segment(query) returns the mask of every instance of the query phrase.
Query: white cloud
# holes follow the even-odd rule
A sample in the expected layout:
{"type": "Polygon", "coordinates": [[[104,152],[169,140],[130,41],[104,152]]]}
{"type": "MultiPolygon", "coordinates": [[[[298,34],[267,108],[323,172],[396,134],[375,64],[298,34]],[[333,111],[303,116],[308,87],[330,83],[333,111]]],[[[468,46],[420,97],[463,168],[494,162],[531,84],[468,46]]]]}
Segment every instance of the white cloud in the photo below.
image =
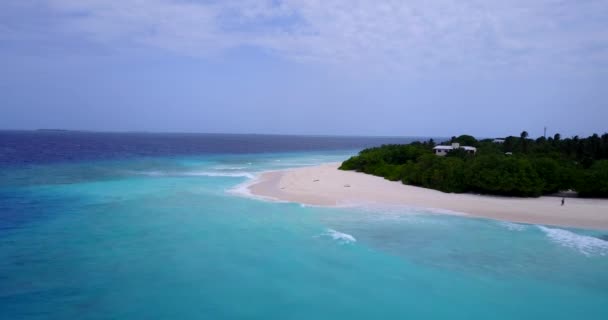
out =
{"type": "Polygon", "coordinates": [[[471,65],[493,68],[498,67],[528,67],[537,65],[604,66],[608,61],[608,2],[601,0],[562,1],[556,0],[514,0],[510,1],[458,0],[286,0],[282,1],[262,0],[213,1],[163,0],[46,0],[52,9],[60,13],[64,30],[77,33],[110,46],[149,46],[189,55],[204,55],[246,45],[268,49],[288,59],[307,60],[323,63],[350,65],[357,63],[373,64],[410,69],[471,65]]]}

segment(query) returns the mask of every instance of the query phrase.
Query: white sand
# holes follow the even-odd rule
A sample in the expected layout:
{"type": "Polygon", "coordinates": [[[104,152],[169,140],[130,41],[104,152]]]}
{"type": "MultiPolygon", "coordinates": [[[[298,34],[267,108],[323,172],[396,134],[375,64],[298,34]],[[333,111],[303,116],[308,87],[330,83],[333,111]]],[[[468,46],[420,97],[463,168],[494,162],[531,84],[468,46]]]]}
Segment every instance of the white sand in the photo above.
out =
{"type": "Polygon", "coordinates": [[[608,200],[600,199],[585,199],[567,198],[564,206],[560,205],[561,198],[553,197],[529,198],[519,198],[484,196],[468,194],[451,194],[429,189],[405,185],[400,182],[391,182],[380,177],[349,171],[338,170],[339,162],[312,167],[300,168],[283,171],[268,172],[261,175],[258,180],[249,186],[250,192],[255,195],[276,199],[313,205],[332,206],[340,205],[379,204],[402,205],[418,207],[440,209],[465,213],[472,216],[517,222],[600,229],[608,229],[608,200]]]}

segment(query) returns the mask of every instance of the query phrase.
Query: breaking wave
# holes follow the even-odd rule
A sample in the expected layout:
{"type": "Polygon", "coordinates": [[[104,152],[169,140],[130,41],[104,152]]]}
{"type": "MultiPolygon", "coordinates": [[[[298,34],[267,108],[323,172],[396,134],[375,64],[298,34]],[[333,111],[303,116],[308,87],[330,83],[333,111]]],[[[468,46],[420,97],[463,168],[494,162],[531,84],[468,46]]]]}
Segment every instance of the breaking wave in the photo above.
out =
{"type": "Polygon", "coordinates": [[[604,256],[608,255],[608,241],[603,240],[595,237],[576,234],[570,231],[556,228],[550,228],[542,226],[537,227],[542,231],[554,242],[565,247],[577,250],[579,252],[587,256],[598,255],[604,256]]]}
{"type": "Polygon", "coordinates": [[[326,232],[321,235],[322,236],[329,237],[338,242],[342,244],[347,244],[356,242],[356,239],[351,235],[337,231],[333,229],[327,229],[326,232]]]}
{"type": "Polygon", "coordinates": [[[511,231],[522,231],[526,229],[527,227],[526,225],[509,222],[503,221],[502,221],[498,224],[506,228],[511,231]]]}
{"type": "Polygon", "coordinates": [[[255,177],[254,173],[248,172],[221,172],[203,171],[199,172],[195,171],[191,172],[185,172],[179,175],[188,176],[198,176],[219,177],[244,177],[250,179],[254,179],[255,177]]]}
{"type": "Polygon", "coordinates": [[[248,167],[244,166],[217,166],[213,168],[219,170],[239,170],[248,169],[248,167]]]}
{"type": "Polygon", "coordinates": [[[250,190],[250,186],[260,181],[256,179],[258,176],[253,176],[246,181],[231,188],[226,190],[226,192],[234,195],[253,199],[266,201],[270,202],[281,203],[288,203],[288,201],[278,199],[270,197],[258,195],[254,195],[250,190]]]}
{"type": "Polygon", "coordinates": [[[148,176],[160,176],[175,177],[186,176],[184,177],[193,176],[221,177],[242,177],[250,179],[254,179],[255,175],[250,172],[228,172],[206,171],[197,171],[175,172],[153,171],[139,171],[133,173],[148,176]]]}

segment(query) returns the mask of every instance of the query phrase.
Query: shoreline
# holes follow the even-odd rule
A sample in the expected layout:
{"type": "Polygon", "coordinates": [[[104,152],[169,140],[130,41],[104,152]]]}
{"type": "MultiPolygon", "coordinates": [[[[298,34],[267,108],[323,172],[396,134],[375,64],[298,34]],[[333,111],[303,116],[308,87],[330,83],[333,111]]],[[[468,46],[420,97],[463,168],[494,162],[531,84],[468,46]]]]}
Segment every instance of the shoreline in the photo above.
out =
{"type": "Polygon", "coordinates": [[[565,206],[561,206],[561,198],[548,196],[537,198],[522,198],[466,194],[445,193],[440,191],[402,184],[400,181],[393,182],[380,177],[352,171],[338,170],[340,163],[328,163],[317,166],[265,172],[256,179],[245,186],[251,195],[267,199],[330,207],[363,205],[367,204],[396,205],[431,209],[456,213],[463,213],[467,216],[514,222],[602,230],[608,230],[608,199],[595,199],[567,198],[565,206]]]}

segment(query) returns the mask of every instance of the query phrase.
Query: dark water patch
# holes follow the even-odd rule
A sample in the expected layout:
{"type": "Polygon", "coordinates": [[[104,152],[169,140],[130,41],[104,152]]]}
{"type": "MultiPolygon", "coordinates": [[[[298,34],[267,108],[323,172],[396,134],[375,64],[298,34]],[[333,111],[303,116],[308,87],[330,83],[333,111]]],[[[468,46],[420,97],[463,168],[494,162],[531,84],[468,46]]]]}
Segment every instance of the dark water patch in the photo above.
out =
{"type": "Polygon", "coordinates": [[[101,160],[180,155],[217,154],[235,154],[285,152],[341,150],[355,150],[383,144],[406,143],[427,138],[405,137],[357,137],[321,136],[263,135],[229,134],[146,133],[113,133],[58,131],[0,131],[0,166],[19,166],[58,162],[72,162],[82,160],[101,160]]]}
{"type": "Polygon", "coordinates": [[[73,203],[78,200],[74,198],[58,197],[31,192],[22,188],[18,188],[14,190],[4,189],[0,189],[0,231],[5,230],[18,228],[30,221],[36,220],[48,215],[50,213],[58,211],[61,208],[65,207],[66,203],[73,203]]]}

